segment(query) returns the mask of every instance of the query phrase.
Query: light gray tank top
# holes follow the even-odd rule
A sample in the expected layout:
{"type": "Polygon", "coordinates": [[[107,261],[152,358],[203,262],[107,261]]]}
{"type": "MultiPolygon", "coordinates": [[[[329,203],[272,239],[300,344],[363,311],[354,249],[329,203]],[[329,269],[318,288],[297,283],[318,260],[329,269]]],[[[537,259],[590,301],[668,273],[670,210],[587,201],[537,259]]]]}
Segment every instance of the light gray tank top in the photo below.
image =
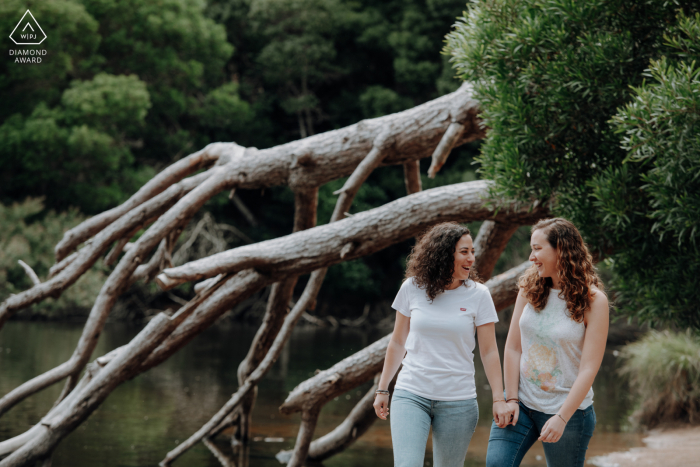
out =
{"type": "MultiPolygon", "coordinates": [[[[521,402],[532,409],[549,414],[555,414],[562,406],[578,374],[586,328],[584,324],[575,322],[570,316],[565,300],[558,296],[559,290],[551,290],[545,308],[537,313],[530,303],[526,304],[519,322],[522,352],[520,363],[519,398],[521,402]]],[[[593,391],[591,387],[578,409],[585,409],[593,403],[593,391]]]]}

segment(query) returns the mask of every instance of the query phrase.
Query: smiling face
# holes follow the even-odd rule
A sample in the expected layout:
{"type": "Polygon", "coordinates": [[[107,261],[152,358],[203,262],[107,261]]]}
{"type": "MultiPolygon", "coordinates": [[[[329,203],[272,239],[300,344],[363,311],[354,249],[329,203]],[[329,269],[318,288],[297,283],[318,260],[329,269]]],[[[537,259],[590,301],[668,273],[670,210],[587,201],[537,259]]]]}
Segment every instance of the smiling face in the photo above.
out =
{"type": "Polygon", "coordinates": [[[471,269],[475,261],[475,252],[472,239],[470,235],[463,235],[457,243],[455,248],[454,259],[453,286],[456,282],[458,286],[460,281],[466,281],[469,277],[471,269]]]}
{"type": "Polygon", "coordinates": [[[543,278],[548,277],[552,278],[555,289],[559,281],[558,279],[557,250],[549,243],[547,234],[542,229],[533,231],[531,238],[531,247],[532,251],[529,260],[536,265],[539,276],[543,278]]]}

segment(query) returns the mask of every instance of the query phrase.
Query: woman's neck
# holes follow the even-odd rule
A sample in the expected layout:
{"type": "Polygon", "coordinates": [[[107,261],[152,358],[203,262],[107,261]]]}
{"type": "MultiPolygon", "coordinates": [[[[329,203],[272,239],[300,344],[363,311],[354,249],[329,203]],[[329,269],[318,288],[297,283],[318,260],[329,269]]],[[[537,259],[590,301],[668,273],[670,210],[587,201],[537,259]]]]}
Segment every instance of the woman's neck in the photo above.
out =
{"type": "Polygon", "coordinates": [[[448,286],[446,290],[453,290],[457,288],[462,285],[465,281],[457,279],[453,279],[449,286],[448,286]]]}
{"type": "Polygon", "coordinates": [[[553,276],[549,278],[552,280],[552,288],[556,290],[560,290],[561,281],[560,281],[559,277],[558,277],[553,276]]]}

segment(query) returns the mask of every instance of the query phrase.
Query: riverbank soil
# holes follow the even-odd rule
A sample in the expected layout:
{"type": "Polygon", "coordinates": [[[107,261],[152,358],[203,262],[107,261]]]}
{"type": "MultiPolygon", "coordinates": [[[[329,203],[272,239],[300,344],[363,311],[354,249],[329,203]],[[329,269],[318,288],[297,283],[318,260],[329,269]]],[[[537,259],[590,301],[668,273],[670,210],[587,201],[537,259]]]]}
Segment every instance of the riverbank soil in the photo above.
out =
{"type": "Polygon", "coordinates": [[[678,466],[700,466],[700,426],[687,426],[685,427],[653,430],[643,440],[646,446],[632,449],[626,452],[617,452],[589,459],[589,463],[600,467],[656,467],[661,465],[678,466]]]}

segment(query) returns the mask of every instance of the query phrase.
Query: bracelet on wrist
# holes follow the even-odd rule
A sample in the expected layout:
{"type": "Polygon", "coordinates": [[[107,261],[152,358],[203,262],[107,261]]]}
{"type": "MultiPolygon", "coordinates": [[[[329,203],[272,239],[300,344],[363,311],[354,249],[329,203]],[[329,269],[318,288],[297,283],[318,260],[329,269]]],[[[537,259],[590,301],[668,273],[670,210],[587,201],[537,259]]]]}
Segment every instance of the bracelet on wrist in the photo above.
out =
{"type": "Polygon", "coordinates": [[[493,402],[494,404],[498,402],[505,402],[505,400],[504,399],[500,399],[498,400],[494,400],[493,402]]]}
{"type": "Polygon", "coordinates": [[[508,399],[507,398],[506,403],[512,402],[510,401],[516,401],[514,402],[519,403],[519,399],[515,398],[510,398],[512,399],[508,399]]]}
{"type": "Polygon", "coordinates": [[[565,424],[569,424],[568,423],[559,413],[555,414],[560,417],[565,423],[565,424]]]}
{"type": "Polygon", "coordinates": [[[390,392],[387,390],[377,389],[375,392],[375,394],[386,395],[390,395],[390,392]]]}

